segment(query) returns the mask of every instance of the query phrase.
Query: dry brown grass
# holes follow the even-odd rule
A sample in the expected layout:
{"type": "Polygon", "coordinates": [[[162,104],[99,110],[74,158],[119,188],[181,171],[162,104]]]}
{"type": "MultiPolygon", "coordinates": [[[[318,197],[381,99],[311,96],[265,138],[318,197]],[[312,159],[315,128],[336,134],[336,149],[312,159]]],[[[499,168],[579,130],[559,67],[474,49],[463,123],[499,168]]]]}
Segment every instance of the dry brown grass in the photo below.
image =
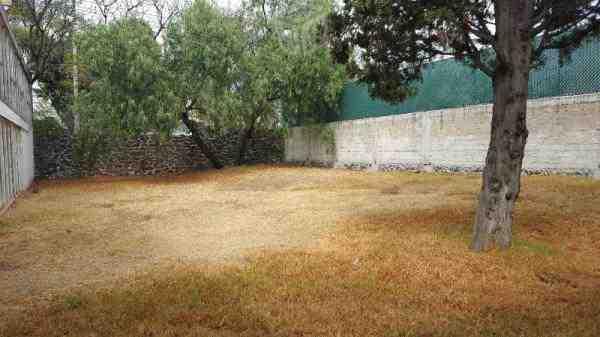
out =
{"type": "Polygon", "coordinates": [[[356,172],[282,167],[256,167],[197,174],[169,179],[90,180],[43,184],[40,194],[30,195],[0,221],[0,291],[6,305],[21,307],[0,320],[0,336],[556,336],[600,336],[600,182],[568,177],[526,177],[516,216],[514,247],[509,251],[474,254],[467,249],[479,177],[356,172]],[[30,295],[54,294],[48,302],[33,302],[30,295]],[[49,274],[65,282],[61,291],[56,291],[49,274]],[[19,273],[21,284],[10,278],[19,273]],[[245,263],[224,263],[244,258],[245,263]]]}

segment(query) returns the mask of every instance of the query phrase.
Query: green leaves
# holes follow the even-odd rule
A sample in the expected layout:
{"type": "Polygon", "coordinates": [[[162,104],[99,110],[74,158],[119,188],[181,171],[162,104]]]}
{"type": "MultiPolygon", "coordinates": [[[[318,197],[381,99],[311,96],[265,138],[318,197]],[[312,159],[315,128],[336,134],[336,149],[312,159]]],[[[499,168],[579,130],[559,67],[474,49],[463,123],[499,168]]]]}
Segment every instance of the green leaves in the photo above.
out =
{"type": "Polygon", "coordinates": [[[174,100],[170,87],[167,83],[168,75],[162,64],[161,48],[153,38],[152,30],[145,22],[134,19],[125,19],[111,24],[94,26],[80,33],[78,37],[81,79],[88,89],[83,91],[76,101],[75,108],[81,114],[82,126],[102,130],[113,135],[137,135],[150,131],[167,133],[176,126],[171,110],[174,100]]]}
{"type": "Polygon", "coordinates": [[[74,106],[81,115],[82,126],[112,136],[132,136],[151,131],[167,134],[178,125],[181,112],[188,111],[196,121],[200,121],[215,132],[249,128],[271,128],[290,123],[325,120],[325,116],[335,112],[345,79],[343,67],[333,64],[321,35],[321,25],[328,2],[320,0],[293,1],[289,0],[270,0],[272,10],[267,18],[257,2],[234,15],[227,15],[206,0],[197,0],[169,25],[162,48],[153,38],[152,30],[145,22],[135,19],[125,19],[105,25],[97,25],[86,29],[78,35],[81,80],[83,89],[74,106]]]}
{"type": "Polygon", "coordinates": [[[293,1],[285,0],[271,0],[266,2],[264,11],[260,0],[251,2],[244,15],[247,25],[251,26],[252,41],[258,41],[257,46],[251,49],[253,57],[250,62],[254,64],[254,75],[249,77],[258,83],[260,89],[255,91],[262,94],[274,113],[288,125],[296,125],[300,123],[319,122],[327,121],[331,115],[336,113],[338,103],[345,79],[345,72],[343,67],[335,65],[328,52],[322,30],[324,20],[331,7],[330,1],[316,0],[293,1]],[[260,82],[267,85],[260,86],[260,82]]]}
{"type": "MultiPolygon", "coordinates": [[[[475,0],[444,1],[440,0],[414,1],[398,0],[344,0],[343,8],[329,16],[329,26],[333,32],[332,51],[337,61],[351,66],[352,72],[358,80],[367,83],[373,96],[395,103],[403,101],[410,93],[411,82],[420,79],[422,65],[442,57],[452,56],[492,78],[501,62],[498,46],[496,7],[503,1],[475,0]]],[[[530,58],[530,70],[544,62],[543,51],[549,49],[556,49],[560,51],[561,60],[575,50],[587,37],[600,35],[600,1],[583,1],[537,0],[528,2],[531,7],[531,14],[523,23],[528,26],[528,33],[520,38],[529,39],[533,46],[533,53],[524,56],[530,58]]]]}
{"type": "Polygon", "coordinates": [[[189,102],[194,102],[192,108],[197,119],[202,119],[214,129],[246,128],[258,121],[258,127],[271,127],[286,122],[296,123],[301,120],[319,120],[321,115],[335,110],[344,80],[344,67],[334,65],[325,46],[321,44],[319,26],[328,12],[329,2],[321,0],[292,1],[288,0],[269,0],[264,3],[260,1],[250,1],[236,16],[226,15],[217,8],[205,1],[197,1],[186,10],[182,18],[169,27],[167,36],[166,57],[174,80],[173,84],[183,109],[189,102]]]}
{"type": "Polygon", "coordinates": [[[175,21],[168,29],[166,39],[165,54],[166,66],[171,76],[170,86],[177,97],[179,111],[186,109],[191,109],[196,118],[208,119],[213,124],[218,124],[226,114],[233,113],[233,109],[236,105],[232,94],[239,77],[240,60],[244,51],[244,35],[238,22],[232,17],[225,16],[220,10],[204,0],[194,2],[184,13],[182,17],[175,21]]]}

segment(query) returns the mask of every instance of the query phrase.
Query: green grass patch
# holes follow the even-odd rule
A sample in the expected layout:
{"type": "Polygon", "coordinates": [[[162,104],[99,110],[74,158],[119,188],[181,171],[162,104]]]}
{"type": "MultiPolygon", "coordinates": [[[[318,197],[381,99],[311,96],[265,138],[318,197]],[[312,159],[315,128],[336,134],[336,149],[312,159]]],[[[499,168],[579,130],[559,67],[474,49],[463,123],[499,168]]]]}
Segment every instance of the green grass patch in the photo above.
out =
{"type": "Polygon", "coordinates": [[[515,239],[513,242],[513,248],[526,251],[532,253],[544,256],[553,256],[557,254],[556,250],[547,244],[538,241],[519,239],[515,239]]]}

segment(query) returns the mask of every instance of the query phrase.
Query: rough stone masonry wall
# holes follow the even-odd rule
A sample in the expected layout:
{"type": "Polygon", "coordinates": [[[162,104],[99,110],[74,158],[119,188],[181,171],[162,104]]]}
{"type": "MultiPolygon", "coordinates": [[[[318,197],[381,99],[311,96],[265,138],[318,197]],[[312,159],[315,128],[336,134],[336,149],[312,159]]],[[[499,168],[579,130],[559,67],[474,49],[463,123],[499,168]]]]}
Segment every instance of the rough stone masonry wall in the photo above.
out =
{"type": "MultiPolygon", "coordinates": [[[[340,167],[388,170],[395,169],[416,170],[431,169],[441,171],[481,171],[489,143],[492,106],[488,104],[461,108],[431,111],[330,123],[334,137],[321,137],[323,130],[301,127],[291,129],[285,143],[285,162],[306,163],[340,167]]],[[[525,172],[531,174],[560,173],[598,176],[600,172],[600,94],[530,100],[528,104],[528,127],[530,132],[524,163],[525,172]]]]}
{"type": "MultiPolygon", "coordinates": [[[[155,137],[141,137],[129,140],[116,145],[100,160],[93,170],[88,171],[74,160],[72,140],[69,136],[57,137],[42,137],[38,136],[35,140],[35,160],[36,178],[48,178],[52,179],[96,175],[125,176],[171,175],[210,167],[209,162],[189,136],[173,137],[167,141],[159,142],[155,137]]],[[[281,136],[274,134],[261,134],[252,138],[246,156],[246,163],[268,163],[281,162],[283,157],[283,140],[281,136]]],[[[233,165],[237,156],[237,152],[239,145],[239,137],[238,133],[233,132],[212,140],[222,161],[228,165],[233,165]]]]}

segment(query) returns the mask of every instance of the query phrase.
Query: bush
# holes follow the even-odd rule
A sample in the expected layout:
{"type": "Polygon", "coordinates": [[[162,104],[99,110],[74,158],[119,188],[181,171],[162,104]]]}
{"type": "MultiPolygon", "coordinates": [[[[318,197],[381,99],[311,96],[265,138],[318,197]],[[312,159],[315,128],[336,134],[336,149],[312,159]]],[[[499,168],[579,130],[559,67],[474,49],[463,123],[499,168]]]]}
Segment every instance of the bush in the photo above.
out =
{"type": "Polygon", "coordinates": [[[61,137],[65,135],[67,131],[57,119],[53,117],[46,116],[42,118],[33,118],[33,126],[36,137],[49,138],[61,137]]]}

